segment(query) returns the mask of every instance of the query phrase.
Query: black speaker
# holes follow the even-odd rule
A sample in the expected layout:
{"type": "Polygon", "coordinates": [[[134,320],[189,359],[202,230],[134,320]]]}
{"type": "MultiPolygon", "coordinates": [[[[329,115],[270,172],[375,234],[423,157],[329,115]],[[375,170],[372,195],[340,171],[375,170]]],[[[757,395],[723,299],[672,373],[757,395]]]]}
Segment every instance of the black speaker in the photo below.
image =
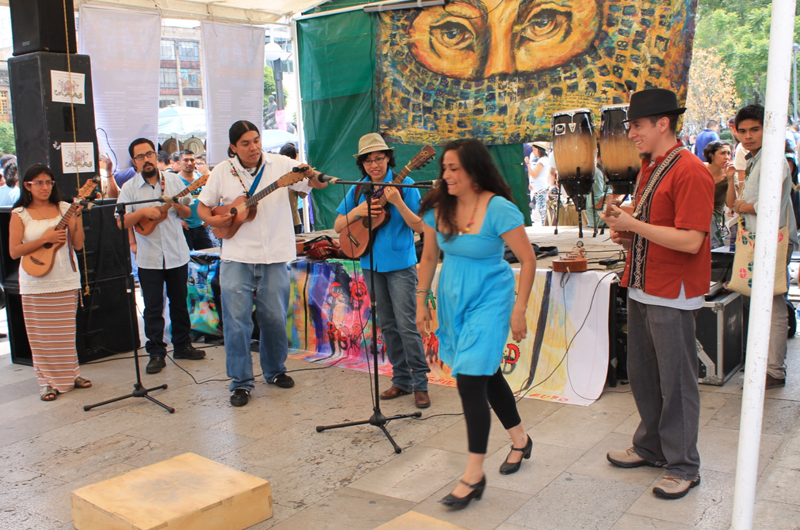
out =
{"type": "MultiPolygon", "coordinates": [[[[117,226],[114,206],[108,206],[101,208],[84,209],[82,214],[85,237],[85,251],[86,267],[84,267],[84,251],[77,251],[78,263],[84,281],[89,281],[90,288],[95,281],[130,275],[132,270],[130,250],[127,230],[121,231],[117,226]]],[[[97,201],[97,205],[115,205],[116,199],[97,201]]]]}
{"type": "MultiPolygon", "coordinates": [[[[85,104],[74,104],[74,121],[70,103],[52,102],[52,88],[51,71],[67,71],[67,54],[37,52],[8,59],[12,110],[17,118],[14,125],[20,180],[28,167],[36,163],[45,164],[53,171],[58,187],[68,199],[74,198],[79,187],[75,173],[63,173],[62,168],[62,143],[91,142],[95,168],[99,162],[92,97],[90,58],[85,55],[70,55],[70,68],[73,73],[85,74],[84,93],[85,104]]],[[[84,182],[95,173],[80,173],[80,185],[84,182]]]]}
{"type": "Polygon", "coordinates": [[[73,0],[9,0],[13,38],[13,55],[17,56],[33,52],[42,51],[60,53],[67,53],[68,48],[70,53],[76,53],[75,20],[73,0]]]}
{"type": "Polygon", "coordinates": [[[99,280],[92,285],[91,294],[83,297],[83,307],[79,306],[77,314],[76,343],[79,361],[82,363],[120,353],[131,352],[140,345],[133,276],[129,275],[99,280]],[[135,333],[132,337],[132,326],[135,333]]]}

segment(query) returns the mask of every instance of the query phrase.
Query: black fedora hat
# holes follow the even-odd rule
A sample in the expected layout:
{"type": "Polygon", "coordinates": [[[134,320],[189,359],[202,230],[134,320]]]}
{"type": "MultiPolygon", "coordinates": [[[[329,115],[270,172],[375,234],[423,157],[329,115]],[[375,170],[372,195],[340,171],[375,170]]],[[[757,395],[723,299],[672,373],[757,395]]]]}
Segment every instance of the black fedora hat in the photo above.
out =
{"type": "Polygon", "coordinates": [[[647,89],[635,93],[631,96],[630,105],[627,114],[627,118],[626,122],[645,117],[664,114],[682,114],[686,111],[686,107],[679,107],[676,94],[670,90],[664,89],[647,89]]]}

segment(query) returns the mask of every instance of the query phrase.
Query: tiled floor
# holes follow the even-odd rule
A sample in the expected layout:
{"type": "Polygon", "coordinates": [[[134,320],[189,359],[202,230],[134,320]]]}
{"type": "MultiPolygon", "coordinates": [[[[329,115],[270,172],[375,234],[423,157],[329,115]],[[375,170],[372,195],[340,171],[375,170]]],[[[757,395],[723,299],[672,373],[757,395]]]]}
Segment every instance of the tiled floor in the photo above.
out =
{"type": "MultiPolygon", "coordinates": [[[[288,364],[294,375],[297,385],[288,391],[258,382],[250,405],[237,410],[229,406],[227,383],[219,381],[198,385],[171,363],[160,375],[145,377],[148,387],[168,382],[169,388],[153,395],[178,410],[172,415],[144,400],[129,400],[84,412],[82,406],[130,392],[134,373],[131,359],[85,365],[81,374],[93,380],[95,387],[62,395],[53,403],[40,402],[32,368],[10,364],[7,339],[0,343],[0,494],[0,529],[71,530],[70,491],[189,451],[272,481],[275,517],[252,528],[370,530],[412,509],[474,530],[571,529],[728,529],[731,517],[742,380],[741,374],[722,387],[703,386],[700,441],[702,484],[681,501],[662,501],[650,493],[662,471],[651,468],[624,470],[613,467],[604,460],[607,449],[628,447],[639,417],[626,386],[610,389],[592,406],[585,408],[525,399],[519,405],[526,429],[535,442],[532,457],[515,476],[500,476],[496,470],[507,454],[509,441],[498,422],[493,423],[486,468],[488,487],[483,499],[462,512],[449,512],[436,502],[454,487],[466,462],[465,422],[459,414],[460,404],[455,388],[431,387],[432,406],[420,419],[394,421],[388,428],[404,451],[396,456],[381,431],[369,425],[316,433],[315,426],[366,419],[371,415],[370,382],[366,374],[334,367],[321,369],[295,360],[288,364]]],[[[789,342],[789,387],[767,391],[762,442],[755,527],[768,530],[800,529],[800,337],[789,342]]],[[[197,380],[224,379],[224,349],[210,348],[206,360],[180,362],[197,380]]],[[[414,412],[413,400],[409,397],[381,404],[385,414],[414,412]]]]}

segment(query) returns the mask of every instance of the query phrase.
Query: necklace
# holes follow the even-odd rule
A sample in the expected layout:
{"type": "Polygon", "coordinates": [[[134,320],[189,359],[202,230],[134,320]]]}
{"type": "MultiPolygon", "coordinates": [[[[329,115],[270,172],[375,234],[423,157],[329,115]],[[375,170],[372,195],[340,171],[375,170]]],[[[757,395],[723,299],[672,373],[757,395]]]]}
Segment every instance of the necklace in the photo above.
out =
{"type": "Polygon", "coordinates": [[[480,200],[480,195],[477,195],[475,205],[470,218],[463,231],[458,229],[458,225],[457,220],[458,219],[454,220],[454,224],[457,230],[459,235],[463,235],[470,232],[471,228],[474,223],[475,217],[478,207],[480,200]]]}

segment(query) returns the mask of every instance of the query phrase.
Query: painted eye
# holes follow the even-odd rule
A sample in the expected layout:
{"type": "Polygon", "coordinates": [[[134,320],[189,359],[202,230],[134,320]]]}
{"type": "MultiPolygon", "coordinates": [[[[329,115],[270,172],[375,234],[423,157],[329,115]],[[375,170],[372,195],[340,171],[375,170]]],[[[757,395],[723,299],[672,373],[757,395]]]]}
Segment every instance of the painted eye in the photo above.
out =
{"type": "Polygon", "coordinates": [[[554,9],[548,8],[536,11],[531,14],[521,28],[520,37],[535,42],[557,38],[563,41],[571,32],[571,26],[572,14],[554,9]]]}
{"type": "Polygon", "coordinates": [[[472,45],[475,40],[475,34],[464,24],[448,21],[431,28],[431,33],[436,40],[442,45],[452,49],[463,49],[472,45]]]}

